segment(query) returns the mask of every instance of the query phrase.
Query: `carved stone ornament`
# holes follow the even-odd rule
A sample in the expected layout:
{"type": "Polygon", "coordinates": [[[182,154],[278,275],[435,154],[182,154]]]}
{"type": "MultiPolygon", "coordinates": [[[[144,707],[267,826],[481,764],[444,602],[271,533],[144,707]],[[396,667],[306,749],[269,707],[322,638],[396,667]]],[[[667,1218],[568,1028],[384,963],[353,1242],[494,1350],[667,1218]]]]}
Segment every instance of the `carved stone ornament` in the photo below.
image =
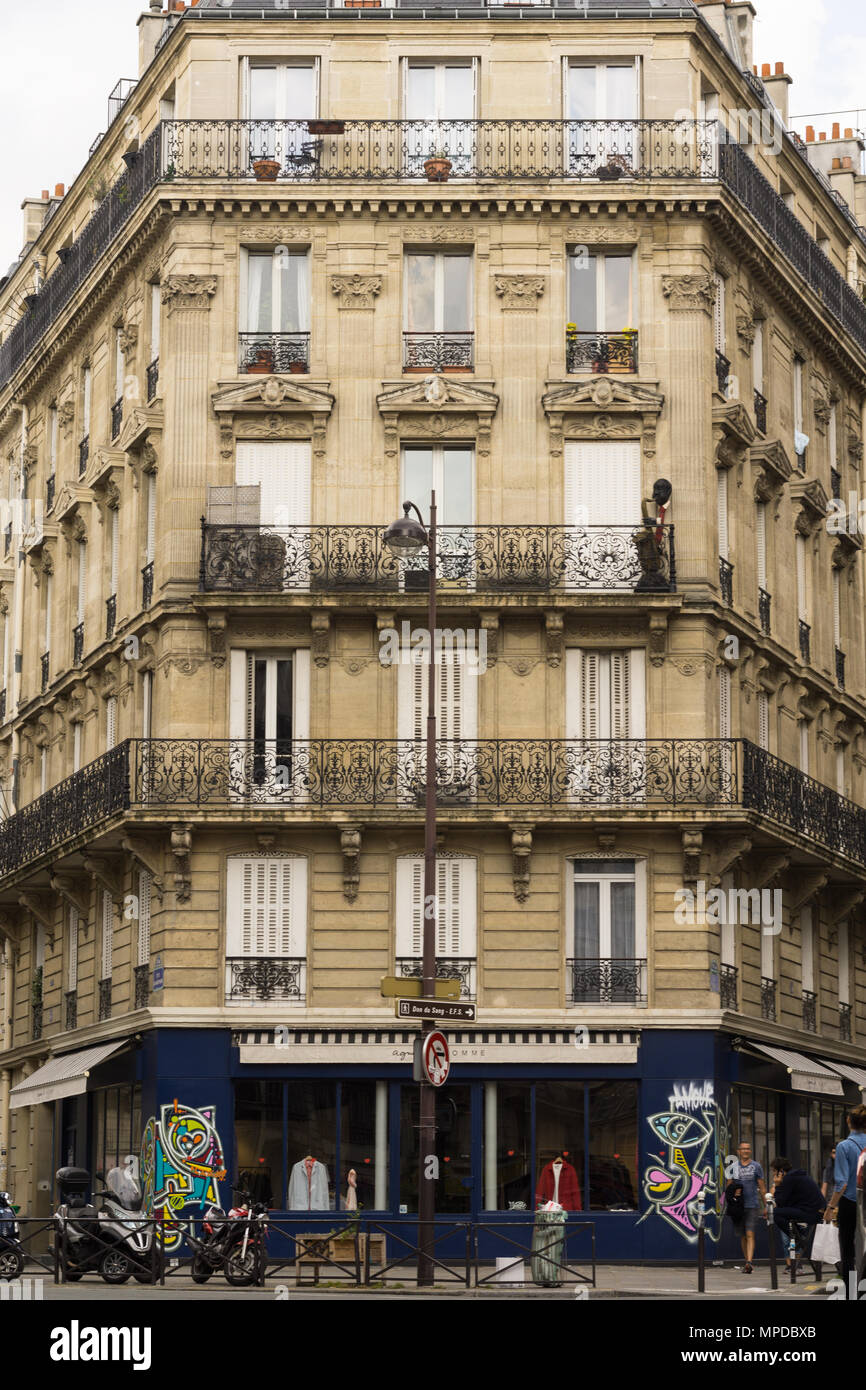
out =
{"type": "Polygon", "coordinates": [[[822,527],[827,515],[827,494],[821,482],[816,479],[811,480],[799,480],[792,484],[789,489],[792,501],[797,509],[794,520],[797,533],[807,538],[815,533],[822,527]]]}
{"type": "Polygon", "coordinates": [[[193,272],[183,275],[171,275],[162,283],[161,292],[162,301],[167,307],[167,311],[170,316],[177,310],[208,310],[217,287],[217,277],[212,275],[198,275],[193,272]]]}
{"type": "Polygon", "coordinates": [[[514,896],[518,902],[525,902],[529,898],[531,870],[531,855],[534,826],[518,826],[511,826],[512,867],[514,896]]]}
{"type": "Polygon", "coordinates": [[[667,648],[668,612],[651,612],[649,618],[648,642],[651,664],[659,668],[664,663],[667,648]]]}
{"type": "Polygon", "coordinates": [[[364,275],[356,274],[339,274],[331,276],[331,292],[338,296],[340,309],[374,309],[375,300],[382,290],[382,277],[378,275],[364,275]]]}
{"type": "Polygon", "coordinates": [[[564,614],[549,610],[545,615],[545,647],[547,664],[553,668],[559,667],[563,661],[565,648],[564,614]]]}
{"type": "Polygon", "coordinates": [[[754,497],[757,502],[770,502],[779,498],[784,487],[793,472],[792,465],[784,448],[779,440],[760,442],[750,447],[749,453],[754,479],[754,497]]]}
{"type": "Polygon", "coordinates": [[[756,439],[756,429],[746,408],[737,402],[723,406],[713,407],[713,434],[715,449],[715,461],[717,467],[727,469],[742,463],[747,449],[756,439]]]}
{"type": "Polygon", "coordinates": [[[482,460],[489,456],[492,419],[499,405],[499,396],[487,388],[457,381],[439,374],[432,375],[388,388],[377,396],[377,404],[383,419],[385,434],[385,458],[396,459],[401,435],[422,438],[440,438],[447,434],[454,438],[475,438],[478,456],[482,460]]]}
{"type": "Polygon", "coordinates": [[[189,902],[191,895],[191,870],[192,826],[188,823],[178,823],[171,827],[170,849],[175,861],[174,881],[176,902],[189,902]]]}
{"type": "Polygon", "coordinates": [[[684,829],[682,833],[683,859],[683,874],[684,882],[696,882],[700,876],[701,855],[703,848],[703,831],[699,829],[684,829]]]}
{"type": "Polygon", "coordinates": [[[709,315],[713,315],[716,293],[714,277],[706,271],[701,273],[676,276],[664,276],[662,280],[662,294],[668,301],[672,311],[702,311],[709,315]]]}
{"type": "Polygon", "coordinates": [[[649,386],[600,376],[586,380],[553,387],[542,396],[542,406],[548,417],[550,436],[549,451],[555,463],[563,453],[564,437],[597,439],[620,438],[640,438],[642,445],[642,454],[648,465],[652,466],[656,451],[656,433],[658,417],[664,404],[664,396],[649,386]]]}
{"type": "Polygon", "coordinates": [[[356,826],[346,826],[341,828],[340,839],[341,850],[343,861],[343,893],[346,900],[353,903],[356,899],[359,891],[360,873],[361,828],[356,826]]]}
{"type": "Polygon", "coordinates": [[[481,612],[480,617],[481,629],[484,634],[486,646],[485,657],[487,667],[494,667],[499,657],[500,629],[500,623],[499,612],[481,612]]]}
{"type": "Polygon", "coordinates": [[[127,323],[122,326],[119,336],[119,344],[127,365],[134,356],[137,348],[139,336],[139,328],[137,324],[127,323]]]}
{"type": "Polygon", "coordinates": [[[503,309],[517,309],[533,311],[537,309],[538,301],[545,291],[545,278],[539,275],[498,275],[494,276],[494,291],[501,301],[503,309]]]}
{"type": "Polygon", "coordinates": [[[756,326],[752,317],[744,314],[736,316],[736,330],[738,338],[749,347],[753,346],[756,336],[756,326]]]}
{"type": "Polygon", "coordinates": [[[325,444],[327,423],[334,404],[334,396],[329,392],[274,375],[259,377],[240,387],[235,385],[223,386],[211,396],[212,405],[219,422],[221,441],[221,457],[227,461],[234,458],[236,438],[312,438],[314,463],[322,467],[326,453],[325,444]]]}

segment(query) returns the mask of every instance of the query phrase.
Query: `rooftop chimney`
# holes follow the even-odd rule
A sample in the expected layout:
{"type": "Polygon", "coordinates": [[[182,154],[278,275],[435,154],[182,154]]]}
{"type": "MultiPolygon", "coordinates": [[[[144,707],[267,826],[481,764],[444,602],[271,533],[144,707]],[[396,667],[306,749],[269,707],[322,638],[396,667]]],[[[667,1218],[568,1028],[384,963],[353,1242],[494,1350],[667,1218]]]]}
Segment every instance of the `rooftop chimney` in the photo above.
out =
{"type": "Polygon", "coordinates": [[[771,76],[771,65],[767,63],[762,65],[762,78],[767,94],[781,117],[783,122],[787,125],[789,117],[789,94],[793,79],[786,73],[783,62],[776,61],[773,66],[774,70],[771,76]]]}
{"type": "Polygon", "coordinates": [[[35,241],[42,227],[49,202],[49,190],[43,190],[40,198],[25,198],[21,205],[23,213],[23,241],[25,246],[35,241]]]}

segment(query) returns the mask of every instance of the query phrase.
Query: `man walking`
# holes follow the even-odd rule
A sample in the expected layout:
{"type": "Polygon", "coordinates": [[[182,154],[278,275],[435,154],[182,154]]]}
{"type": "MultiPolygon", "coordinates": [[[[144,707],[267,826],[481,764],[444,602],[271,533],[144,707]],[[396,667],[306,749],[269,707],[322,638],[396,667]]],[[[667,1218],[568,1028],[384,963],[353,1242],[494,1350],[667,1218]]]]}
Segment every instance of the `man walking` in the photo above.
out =
{"type": "MultiPolygon", "coordinates": [[[[811,1228],[812,1236],[826,1204],[817,1183],[802,1169],[794,1168],[790,1160],[784,1157],[777,1157],[771,1162],[774,1175],[775,1221],[786,1247],[790,1236],[791,1223],[803,1224],[811,1228]]],[[[822,1269],[819,1263],[811,1261],[815,1277],[820,1280],[822,1276],[822,1269]]],[[[811,1238],[807,1240],[808,1250],[804,1250],[804,1254],[811,1252],[811,1238]]],[[[785,1262],[790,1266],[790,1256],[785,1262]]]]}
{"type": "Polygon", "coordinates": [[[849,1136],[837,1145],[836,1152],[834,1189],[830,1196],[824,1215],[825,1222],[832,1221],[837,1211],[841,1261],[841,1276],[845,1284],[846,1298],[857,1299],[857,1289],[850,1286],[857,1283],[851,1277],[855,1267],[855,1238],[857,1218],[857,1171],[860,1157],[866,1147],[866,1105],[861,1104],[850,1111],[847,1117],[849,1136]]]}
{"type": "Polygon", "coordinates": [[[739,1236],[745,1260],[743,1271],[746,1275],[752,1273],[755,1245],[755,1232],[761,1211],[766,1217],[766,1188],[763,1169],[757,1161],[753,1160],[751,1146],[745,1141],[738,1146],[738,1157],[732,1176],[732,1181],[742,1188],[743,1202],[743,1219],[733,1221],[735,1233],[739,1236]]]}

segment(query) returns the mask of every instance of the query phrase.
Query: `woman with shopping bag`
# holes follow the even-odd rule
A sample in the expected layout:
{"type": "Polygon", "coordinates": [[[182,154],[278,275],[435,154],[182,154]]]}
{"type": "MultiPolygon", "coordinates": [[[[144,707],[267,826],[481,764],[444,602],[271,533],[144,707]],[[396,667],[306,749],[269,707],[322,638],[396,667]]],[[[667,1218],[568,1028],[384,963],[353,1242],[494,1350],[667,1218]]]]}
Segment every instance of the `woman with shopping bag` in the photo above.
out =
{"type": "Polygon", "coordinates": [[[831,1222],[838,1212],[838,1236],[840,1248],[841,1273],[845,1286],[846,1298],[857,1300],[856,1279],[850,1278],[855,1269],[855,1240],[857,1216],[857,1170],[861,1155],[866,1148],[866,1105],[861,1104],[850,1111],[847,1117],[849,1136],[836,1146],[834,1189],[830,1196],[824,1217],[825,1222],[831,1222]]]}

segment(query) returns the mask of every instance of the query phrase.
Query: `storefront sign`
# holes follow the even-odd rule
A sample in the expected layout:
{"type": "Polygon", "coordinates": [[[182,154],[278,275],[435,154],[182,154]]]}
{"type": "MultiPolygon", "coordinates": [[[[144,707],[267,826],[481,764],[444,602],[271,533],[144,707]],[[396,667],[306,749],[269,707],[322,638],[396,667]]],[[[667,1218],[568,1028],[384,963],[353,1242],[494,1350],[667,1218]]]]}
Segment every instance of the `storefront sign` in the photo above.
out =
{"type": "Polygon", "coordinates": [[[396,1004],[395,1016],[399,1018],[414,1019],[434,1018],[458,1022],[476,1022],[476,1007],[474,1003],[453,1003],[421,999],[399,999],[396,1004]]]}
{"type": "Polygon", "coordinates": [[[828,1095],[843,1096],[844,1092],[841,1081],[830,1077],[819,1076],[811,1073],[799,1073],[795,1071],[791,1073],[791,1085],[793,1090],[828,1095]]]}

